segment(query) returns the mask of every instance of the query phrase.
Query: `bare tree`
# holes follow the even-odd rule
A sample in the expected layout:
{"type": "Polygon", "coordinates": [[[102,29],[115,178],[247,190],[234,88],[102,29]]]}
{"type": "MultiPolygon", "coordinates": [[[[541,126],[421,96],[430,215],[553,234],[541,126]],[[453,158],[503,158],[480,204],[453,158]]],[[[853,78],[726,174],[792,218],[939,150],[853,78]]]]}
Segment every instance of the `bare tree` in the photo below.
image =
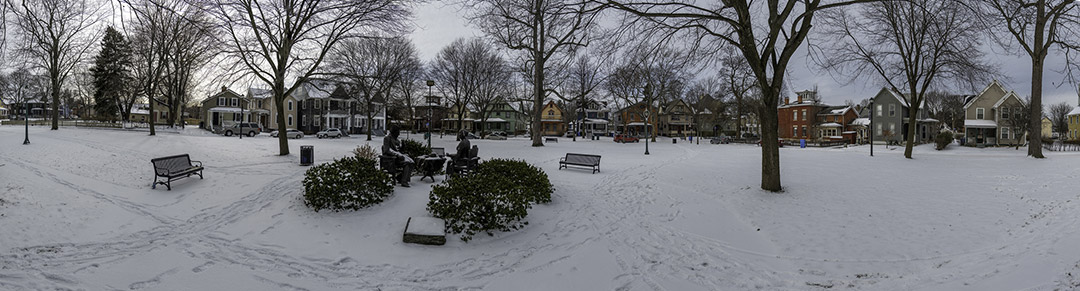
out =
{"type": "Polygon", "coordinates": [[[500,102],[504,97],[508,95],[507,91],[511,82],[512,73],[508,65],[504,59],[495,52],[493,48],[487,47],[487,50],[477,50],[472,57],[477,59],[477,70],[472,74],[474,77],[472,81],[476,90],[474,101],[480,120],[479,136],[484,137],[487,133],[487,122],[489,118],[489,112],[494,109],[494,105],[500,102]]]}
{"type": "Polygon", "coordinates": [[[165,25],[164,33],[168,37],[164,52],[164,61],[161,65],[163,69],[162,84],[159,89],[169,111],[166,122],[171,126],[182,124],[183,109],[191,99],[191,93],[198,82],[194,76],[214,57],[220,52],[219,41],[216,36],[218,32],[216,25],[202,8],[189,6],[181,6],[165,25]]]}
{"type": "MultiPolygon", "coordinates": [[[[577,128],[580,131],[587,116],[585,110],[588,104],[595,101],[593,96],[603,83],[606,77],[605,67],[601,64],[608,62],[613,54],[605,54],[602,56],[591,55],[588,50],[578,50],[573,62],[566,72],[567,90],[570,96],[563,96],[574,101],[569,103],[574,106],[572,107],[574,114],[568,114],[572,117],[571,122],[578,121],[577,128]],[[576,112],[583,114],[581,119],[576,118],[576,112]]],[[[576,141],[577,132],[572,139],[576,141]]]]}
{"type": "Polygon", "coordinates": [[[1059,102],[1048,107],[1048,114],[1052,124],[1053,132],[1057,132],[1063,136],[1068,132],[1068,120],[1067,116],[1074,108],[1065,102],[1059,102]]]}
{"type": "Polygon", "coordinates": [[[911,92],[907,101],[909,109],[905,153],[906,158],[911,158],[918,125],[918,114],[924,104],[926,94],[932,87],[950,85],[950,81],[974,87],[976,82],[989,75],[992,68],[981,61],[983,53],[979,51],[981,36],[976,26],[977,15],[966,8],[961,2],[952,0],[913,0],[909,1],[885,1],[868,4],[858,13],[837,9],[824,13],[821,38],[813,47],[818,64],[829,71],[848,76],[853,80],[871,76],[885,83],[897,92],[911,92]]]}
{"type": "Polygon", "coordinates": [[[366,132],[368,141],[372,139],[372,125],[376,111],[375,99],[380,96],[388,102],[392,92],[402,80],[405,71],[417,65],[418,59],[416,49],[408,39],[401,37],[391,38],[359,38],[346,40],[338,47],[334,49],[328,61],[326,73],[349,84],[358,93],[353,96],[356,102],[365,108],[365,116],[367,120],[366,132]]]}
{"type": "MultiPolygon", "coordinates": [[[[992,33],[999,34],[1004,37],[991,37],[997,40],[998,44],[1008,49],[1023,51],[1030,58],[1032,66],[1031,81],[1031,106],[1032,110],[1042,110],[1043,73],[1045,69],[1045,58],[1055,45],[1065,50],[1067,60],[1074,66],[1079,65],[1068,57],[1068,53],[1080,49],[1080,6],[1073,0],[981,0],[985,11],[983,19],[992,33]],[[1006,31],[1013,41],[1008,41],[1009,36],[1004,36],[1006,31]]],[[[1029,138],[1028,155],[1037,158],[1043,158],[1041,143],[1041,138],[1032,134],[1029,138]]],[[[1034,132],[1041,127],[1039,118],[1031,118],[1028,129],[1034,132]]]]}
{"type": "MultiPolygon", "coordinates": [[[[1032,117],[1029,113],[1035,111],[1031,109],[1031,97],[1029,96],[1024,98],[1021,102],[1020,108],[1008,119],[1008,125],[1011,129],[1012,133],[1016,136],[1022,137],[1029,132],[1028,126],[1031,122],[1031,119],[1036,119],[1040,120],[1040,130],[1041,128],[1041,124],[1042,110],[1038,110],[1039,112],[1038,117],[1032,117]]],[[[1022,144],[1022,143],[1018,142],[1015,146],[1017,151],[1022,144]]],[[[1031,131],[1035,135],[1041,131],[1031,131]]],[[[1041,140],[1041,136],[1037,138],[1041,140]]]]}
{"type": "Polygon", "coordinates": [[[589,32],[593,27],[596,19],[595,6],[585,1],[546,0],[466,0],[466,4],[473,12],[470,18],[487,34],[511,50],[522,51],[527,61],[531,76],[526,79],[532,82],[532,139],[534,147],[543,146],[540,133],[541,121],[541,112],[546,96],[554,89],[545,79],[550,73],[546,72],[551,68],[548,62],[575,47],[588,45],[591,36],[589,32]]]}
{"type": "Polygon", "coordinates": [[[49,91],[52,101],[52,130],[57,130],[59,123],[59,109],[61,90],[67,79],[76,66],[82,62],[97,36],[92,35],[93,27],[102,18],[98,11],[100,6],[87,0],[5,0],[4,5],[13,17],[14,31],[19,38],[17,51],[47,73],[49,80],[49,91]]]}
{"type": "MultiPolygon", "coordinates": [[[[284,99],[309,80],[319,68],[325,58],[340,41],[373,32],[395,35],[405,30],[405,23],[411,14],[409,2],[405,0],[306,0],[261,2],[246,0],[216,0],[214,13],[219,19],[231,40],[226,52],[242,64],[244,72],[271,87],[278,129],[286,130],[284,99]]],[[[289,155],[287,135],[279,135],[279,155],[289,155]]]]}
{"type": "Polygon", "coordinates": [[[750,104],[751,96],[757,88],[757,83],[751,70],[749,65],[743,57],[736,50],[728,50],[721,55],[719,60],[721,67],[717,75],[721,82],[723,91],[730,92],[732,100],[737,126],[736,138],[742,138],[743,132],[743,126],[741,120],[743,116],[752,111],[750,104]]]}
{"type": "Polygon", "coordinates": [[[400,83],[399,81],[392,99],[396,102],[404,106],[407,113],[406,115],[409,121],[411,126],[416,117],[415,107],[418,103],[417,96],[426,96],[427,94],[425,81],[426,73],[423,65],[418,57],[411,58],[402,71],[400,83]],[[424,92],[419,94],[416,92],[424,92]]]}
{"type": "Polygon", "coordinates": [[[639,46],[623,52],[623,63],[615,68],[605,81],[604,88],[616,98],[619,107],[624,108],[640,103],[647,104],[654,109],[647,118],[646,132],[648,138],[655,142],[658,128],[648,128],[657,118],[659,112],[655,112],[659,105],[681,97],[686,85],[684,76],[682,71],[686,55],[682,52],[669,47],[656,48],[645,46],[639,46]]]}
{"type": "Polygon", "coordinates": [[[954,130],[963,126],[963,122],[965,118],[965,112],[964,107],[966,100],[970,95],[964,95],[952,94],[942,91],[930,91],[925,97],[927,107],[926,109],[931,111],[933,117],[950,126],[954,130]]]}
{"type": "Polygon", "coordinates": [[[463,130],[465,119],[470,107],[477,97],[479,89],[477,88],[481,63],[483,59],[476,56],[484,55],[483,51],[487,51],[491,49],[482,39],[476,38],[469,39],[459,38],[441,50],[430,67],[430,75],[439,86],[441,92],[449,98],[448,103],[454,104],[456,111],[458,128],[463,130]]]}
{"type": "Polygon", "coordinates": [[[776,109],[784,84],[784,77],[791,58],[803,43],[811,28],[816,12],[860,2],[870,2],[875,0],[853,0],[829,2],[824,3],[820,0],[782,0],[762,2],[742,1],[728,1],[705,3],[690,2],[593,0],[634,16],[647,31],[665,32],[670,35],[681,34],[692,40],[707,44],[700,47],[710,49],[714,53],[719,52],[715,47],[730,46],[737,48],[749,66],[760,92],[762,104],[758,113],[762,130],[762,171],[761,188],[770,191],[781,191],[779,148],[777,127],[778,119],[776,109]]]}

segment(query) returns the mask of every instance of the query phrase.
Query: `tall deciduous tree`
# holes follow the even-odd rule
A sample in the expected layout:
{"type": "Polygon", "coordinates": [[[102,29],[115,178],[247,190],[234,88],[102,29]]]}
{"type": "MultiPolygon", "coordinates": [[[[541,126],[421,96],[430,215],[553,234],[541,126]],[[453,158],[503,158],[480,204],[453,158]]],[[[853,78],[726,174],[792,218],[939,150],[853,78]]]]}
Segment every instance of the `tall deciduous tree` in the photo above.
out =
{"type": "Polygon", "coordinates": [[[464,119],[468,116],[469,108],[476,97],[478,89],[476,88],[475,75],[478,71],[480,60],[471,56],[478,55],[477,51],[488,50],[487,46],[482,39],[476,38],[469,39],[459,38],[442,49],[430,66],[430,75],[435,81],[442,93],[449,98],[447,103],[453,105],[456,110],[458,129],[464,129],[464,119]]]}
{"type": "Polygon", "coordinates": [[[971,88],[990,74],[992,68],[981,61],[983,54],[979,49],[982,39],[977,26],[977,15],[960,2],[953,0],[913,0],[909,1],[883,1],[865,5],[858,13],[841,9],[831,10],[823,14],[823,26],[820,40],[813,45],[817,63],[825,69],[856,79],[872,77],[887,84],[895,92],[908,92],[906,101],[909,105],[905,153],[906,158],[911,158],[918,126],[918,115],[924,104],[926,94],[933,88],[957,84],[966,84],[971,88]]]}
{"type": "Polygon", "coordinates": [[[114,122],[121,111],[121,96],[129,93],[130,89],[131,52],[128,43],[120,32],[109,26],[106,30],[101,43],[101,49],[94,59],[94,64],[91,70],[93,81],[94,108],[98,118],[114,122]]]}
{"type": "Polygon", "coordinates": [[[788,65],[792,57],[803,43],[813,24],[815,13],[826,9],[875,0],[824,1],[820,0],[781,0],[760,2],[736,0],[704,3],[696,2],[593,0],[636,17],[644,25],[645,29],[676,34],[682,33],[707,45],[701,48],[714,48],[718,46],[729,46],[737,48],[750,68],[760,91],[762,104],[759,111],[762,135],[762,169],[761,188],[770,191],[781,191],[780,166],[778,134],[778,115],[776,109],[783,87],[788,65]]]}
{"type": "Polygon", "coordinates": [[[52,130],[57,130],[59,123],[59,107],[62,87],[73,70],[84,59],[97,37],[90,33],[102,17],[98,12],[100,5],[89,0],[4,0],[4,5],[13,17],[14,31],[19,38],[18,52],[32,61],[34,65],[44,70],[49,78],[49,91],[51,98],[52,130]]]}
{"type": "Polygon", "coordinates": [[[1048,116],[1051,122],[1053,131],[1058,133],[1063,137],[1068,131],[1068,122],[1067,115],[1072,111],[1074,107],[1065,102],[1059,102],[1048,107],[1048,116]]]}
{"type": "MultiPolygon", "coordinates": [[[[286,128],[284,99],[310,79],[319,69],[327,55],[343,40],[364,35],[397,34],[405,30],[405,24],[411,14],[409,0],[303,0],[262,2],[247,0],[215,0],[215,13],[221,22],[230,39],[226,52],[242,64],[244,72],[272,88],[277,128],[283,132],[286,128]]],[[[279,135],[279,155],[289,155],[287,135],[279,135]]]]}
{"type": "MultiPolygon", "coordinates": [[[[985,13],[983,17],[998,43],[1004,47],[1021,51],[1031,59],[1031,116],[1040,116],[1033,110],[1042,110],[1043,75],[1046,57],[1055,46],[1068,52],[1080,49],[1080,5],[1074,0],[981,0],[985,13]]],[[[1028,155],[1037,158],[1043,158],[1041,143],[1041,138],[1037,135],[1029,135],[1028,155]]],[[[1031,118],[1028,129],[1036,133],[1041,127],[1040,118],[1031,118]]]]}
{"type": "Polygon", "coordinates": [[[367,141],[372,139],[372,125],[376,111],[375,99],[380,96],[385,100],[384,107],[391,101],[390,96],[399,83],[403,81],[404,73],[417,65],[419,57],[413,44],[407,39],[400,36],[390,38],[359,38],[346,40],[338,47],[334,49],[328,61],[327,68],[328,74],[348,84],[358,93],[351,97],[365,109],[367,141]]]}
{"type": "Polygon", "coordinates": [[[541,112],[546,95],[554,89],[546,81],[551,69],[549,61],[562,56],[572,48],[587,45],[592,36],[590,32],[596,21],[596,5],[587,1],[545,0],[467,0],[466,2],[473,12],[471,18],[480,29],[501,44],[512,50],[521,51],[526,61],[530,76],[525,79],[532,82],[532,105],[531,136],[534,146],[544,146],[541,137],[541,112]]]}

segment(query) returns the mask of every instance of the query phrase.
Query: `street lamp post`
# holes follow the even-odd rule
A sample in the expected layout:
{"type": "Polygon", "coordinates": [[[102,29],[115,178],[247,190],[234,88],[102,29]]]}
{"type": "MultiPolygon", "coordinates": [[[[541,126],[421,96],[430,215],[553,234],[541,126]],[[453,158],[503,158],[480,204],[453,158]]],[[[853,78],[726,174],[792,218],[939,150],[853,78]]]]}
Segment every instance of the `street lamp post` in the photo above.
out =
{"type": "Polygon", "coordinates": [[[646,107],[645,112],[644,110],[643,114],[645,118],[645,131],[646,135],[645,137],[646,141],[645,146],[645,155],[649,155],[650,154],[649,150],[649,146],[650,126],[649,121],[650,111],[648,107],[646,107]]]}
{"type": "Polygon", "coordinates": [[[870,121],[868,126],[867,131],[869,135],[870,145],[870,156],[873,157],[873,138],[874,134],[873,125],[874,108],[874,104],[872,100],[869,104],[870,109],[869,112],[870,118],[869,116],[869,121],[870,121]]]}
{"type": "Polygon", "coordinates": [[[431,149],[431,141],[433,137],[431,131],[432,133],[432,127],[433,103],[439,103],[436,97],[432,95],[432,87],[436,83],[432,80],[427,80],[426,84],[429,88],[429,93],[426,99],[428,104],[429,112],[429,117],[427,127],[427,132],[426,136],[428,141],[428,148],[431,149]]]}
{"type": "Polygon", "coordinates": [[[23,144],[26,145],[30,144],[30,142],[28,136],[28,128],[29,118],[28,120],[30,110],[29,108],[29,104],[24,99],[24,116],[25,134],[25,138],[23,144]]]}

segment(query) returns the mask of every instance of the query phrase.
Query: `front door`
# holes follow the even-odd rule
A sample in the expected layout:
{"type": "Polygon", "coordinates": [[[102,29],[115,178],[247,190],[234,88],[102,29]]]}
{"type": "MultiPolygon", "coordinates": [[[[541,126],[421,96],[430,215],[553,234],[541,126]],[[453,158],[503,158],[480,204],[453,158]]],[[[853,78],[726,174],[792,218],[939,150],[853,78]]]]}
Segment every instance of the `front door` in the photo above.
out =
{"type": "Polygon", "coordinates": [[[220,117],[219,112],[213,112],[212,115],[212,122],[211,126],[215,126],[215,127],[220,125],[220,117]]]}

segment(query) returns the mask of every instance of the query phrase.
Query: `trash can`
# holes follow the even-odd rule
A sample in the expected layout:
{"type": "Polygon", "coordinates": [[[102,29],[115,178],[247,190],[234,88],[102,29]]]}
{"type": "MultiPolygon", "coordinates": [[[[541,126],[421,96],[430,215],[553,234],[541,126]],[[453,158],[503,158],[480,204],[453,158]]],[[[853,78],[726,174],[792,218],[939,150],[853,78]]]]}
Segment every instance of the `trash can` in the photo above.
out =
{"type": "Polygon", "coordinates": [[[800,148],[806,148],[806,140],[804,139],[800,139],[800,148]]]}
{"type": "Polygon", "coordinates": [[[309,145],[302,145],[300,149],[300,166],[310,166],[313,162],[313,146],[309,145]]]}
{"type": "Polygon", "coordinates": [[[677,143],[677,138],[672,138],[672,143],[675,144],[677,143]]]}

